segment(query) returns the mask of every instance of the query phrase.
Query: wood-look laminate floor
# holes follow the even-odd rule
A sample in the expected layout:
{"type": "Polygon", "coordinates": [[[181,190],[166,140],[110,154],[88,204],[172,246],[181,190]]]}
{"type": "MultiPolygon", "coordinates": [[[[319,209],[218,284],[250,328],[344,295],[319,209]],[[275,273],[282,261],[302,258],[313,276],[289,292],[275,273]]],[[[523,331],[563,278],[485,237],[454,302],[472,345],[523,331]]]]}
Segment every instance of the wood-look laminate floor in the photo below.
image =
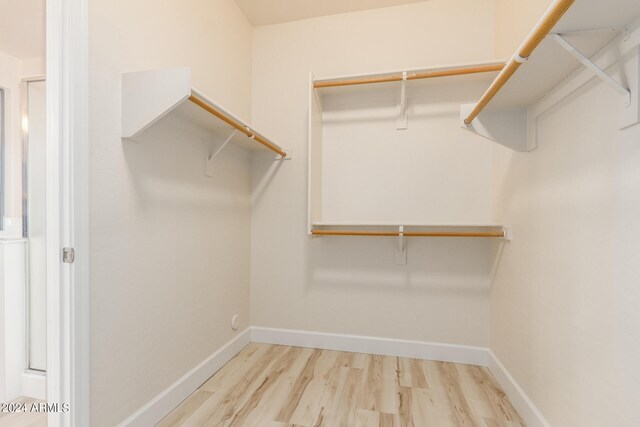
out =
{"type": "Polygon", "coordinates": [[[376,426],[402,427],[461,426],[496,427],[523,427],[524,423],[516,412],[490,372],[484,367],[412,359],[252,343],[206,382],[159,423],[160,427],[177,426],[201,427],[205,426],[324,427],[363,427],[376,426]]]}
{"type": "MultiPolygon", "coordinates": [[[[0,427],[47,427],[47,413],[43,412],[0,412],[0,427]]],[[[32,403],[45,403],[42,401],[24,397],[17,398],[10,403],[19,404],[25,404],[28,411],[32,403]]]]}

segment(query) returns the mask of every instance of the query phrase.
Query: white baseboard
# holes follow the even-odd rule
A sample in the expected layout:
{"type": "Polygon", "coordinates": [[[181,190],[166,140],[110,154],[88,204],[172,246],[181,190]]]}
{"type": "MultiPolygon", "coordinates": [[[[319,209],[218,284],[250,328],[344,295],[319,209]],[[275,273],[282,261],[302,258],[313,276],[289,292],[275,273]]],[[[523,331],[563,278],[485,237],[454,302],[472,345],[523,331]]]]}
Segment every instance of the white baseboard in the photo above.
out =
{"type": "Polygon", "coordinates": [[[535,405],[522,389],[493,352],[489,350],[490,359],[489,362],[489,368],[492,373],[508,397],[514,407],[525,422],[528,427],[550,427],[550,425],[535,405]]]}
{"type": "Polygon", "coordinates": [[[120,426],[140,426],[145,427],[155,425],[192,393],[202,384],[241,351],[250,341],[250,329],[248,328],[237,336],[194,368],[173,384],[166,389],[120,424],[120,426]]]}
{"type": "Polygon", "coordinates": [[[21,383],[21,390],[22,396],[33,398],[33,399],[46,400],[46,375],[43,373],[36,373],[26,372],[22,374],[21,383]]]}
{"type": "Polygon", "coordinates": [[[251,342],[274,344],[362,353],[413,358],[484,366],[488,366],[489,360],[489,350],[483,347],[479,347],[439,343],[403,340],[351,335],[324,333],[295,330],[290,330],[259,327],[251,327],[251,342]]]}

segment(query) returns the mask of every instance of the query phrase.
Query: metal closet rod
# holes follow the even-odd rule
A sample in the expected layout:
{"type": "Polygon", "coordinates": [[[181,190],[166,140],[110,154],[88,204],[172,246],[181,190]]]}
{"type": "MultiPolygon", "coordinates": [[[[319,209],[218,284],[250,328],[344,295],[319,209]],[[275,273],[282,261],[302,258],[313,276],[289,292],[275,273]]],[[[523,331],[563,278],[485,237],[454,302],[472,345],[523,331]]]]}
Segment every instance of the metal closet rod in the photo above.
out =
{"type": "Polygon", "coordinates": [[[259,135],[252,132],[249,127],[239,122],[234,118],[227,115],[225,112],[218,109],[211,105],[192,91],[188,99],[193,103],[197,105],[226,123],[267,148],[283,157],[286,157],[286,153],[277,146],[259,135]]]}
{"type": "Polygon", "coordinates": [[[405,237],[469,237],[492,238],[506,238],[504,230],[483,232],[420,232],[406,231],[401,233],[398,231],[370,231],[348,230],[312,230],[312,235],[327,236],[369,236],[396,237],[401,235],[405,237]]]}
{"type": "Polygon", "coordinates": [[[550,7],[514,55],[496,78],[469,115],[463,122],[469,126],[472,122],[502,88],[513,75],[520,66],[531,54],[549,33],[576,0],[556,0],[550,7]]]}
{"type": "MultiPolygon", "coordinates": [[[[407,80],[413,80],[451,76],[500,71],[504,68],[505,64],[497,64],[498,65],[475,66],[477,67],[456,68],[427,72],[413,73],[407,74],[407,80]]],[[[377,77],[369,77],[338,80],[318,81],[313,84],[315,88],[322,88],[343,86],[367,84],[403,81],[403,73],[390,75],[377,77]]]]}

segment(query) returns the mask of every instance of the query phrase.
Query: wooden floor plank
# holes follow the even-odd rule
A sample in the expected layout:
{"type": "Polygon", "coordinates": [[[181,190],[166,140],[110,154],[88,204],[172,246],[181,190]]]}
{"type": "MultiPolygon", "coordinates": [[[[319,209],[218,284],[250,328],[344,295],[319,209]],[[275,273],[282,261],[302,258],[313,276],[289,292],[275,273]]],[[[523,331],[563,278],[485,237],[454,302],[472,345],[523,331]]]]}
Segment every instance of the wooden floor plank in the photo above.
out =
{"type": "Polygon", "coordinates": [[[316,365],[322,353],[318,351],[312,353],[311,357],[307,361],[303,370],[300,375],[296,379],[286,403],[282,408],[278,414],[276,420],[284,422],[290,422],[291,418],[297,407],[298,407],[307,388],[311,382],[314,376],[316,365]]]}
{"type": "Polygon", "coordinates": [[[30,409],[32,409],[31,405],[44,403],[44,401],[23,397],[21,397],[10,402],[16,404],[18,408],[22,408],[24,404],[26,412],[8,412],[0,413],[0,427],[45,427],[47,424],[47,412],[31,412],[30,409]]]}
{"type": "Polygon", "coordinates": [[[470,366],[466,368],[472,373],[474,380],[478,387],[482,392],[481,399],[489,404],[493,411],[493,418],[499,422],[502,420],[513,425],[521,424],[520,417],[493,375],[486,367],[470,366]]]}
{"type": "Polygon", "coordinates": [[[408,387],[421,388],[428,388],[426,377],[422,367],[421,361],[416,359],[399,358],[399,385],[408,387]]]}
{"type": "Polygon", "coordinates": [[[263,346],[252,343],[248,345],[228,363],[220,369],[217,373],[204,383],[200,388],[206,391],[215,392],[225,388],[229,388],[230,384],[235,384],[241,381],[247,375],[247,371],[251,369],[260,360],[268,358],[264,353],[278,351],[278,346],[263,346]]]}
{"type": "Polygon", "coordinates": [[[352,426],[356,424],[357,409],[361,380],[364,374],[362,369],[341,367],[336,377],[336,391],[333,398],[325,408],[323,414],[322,420],[318,425],[322,427],[341,426],[352,426]]]}
{"type": "MultiPolygon", "coordinates": [[[[236,408],[241,407],[253,392],[261,385],[272,370],[273,365],[277,364],[292,349],[282,346],[270,346],[265,353],[263,357],[258,359],[255,363],[245,367],[245,375],[235,383],[226,382],[218,387],[218,392],[214,392],[211,397],[207,400],[188,418],[184,424],[176,424],[192,427],[201,427],[207,425],[219,425],[234,415],[236,408]]],[[[215,375],[211,378],[215,379],[215,375]]]]}
{"type": "Polygon", "coordinates": [[[331,391],[333,382],[330,380],[334,372],[333,370],[336,363],[339,352],[324,350],[319,350],[320,356],[316,364],[313,378],[300,400],[289,421],[291,423],[306,425],[317,425],[321,416],[322,410],[326,407],[331,396],[331,391]]]}
{"type": "Polygon", "coordinates": [[[424,427],[526,427],[523,422],[489,371],[484,367],[383,356],[260,344],[251,344],[166,417],[158,426],[284,427],[424,427]]]}
{"type": "Polygon", "coordinates": [[[356,422],[355,427],[379,427],[380,423],[380,415],[378,412],[367,410],[361,409],[357,409],[356,422]]]}
{"type": "Polygon", "coordinates": [[[473,427],[482,425],[476,421],[466,397],[462,390],[462,383],[458,372],[454,364],[439,362],[439,366],[440,372],[445,384],[450,405],[457,424],[461,427],[473,427]]]}
{"type": "Polygon", "coordinates": [[[382,413],[380,413],[380,418],[379,426],[382,427],[403,427],[402,425],[398,414],[382,413]]]}
{"type": "Polygon", "coordinates": [[[448,405],[435,401],[430,395],[429,390],[420,388],[409,388],[405,393],[410,392],[410,404],[403,403],[408,408],[407,413],[403,413],[401,404],[401,420],[408,425],[413,425],[417,427],[427,426],[432,427],[451,427],[455,426],[448,405]]]}
{"type": "Polygon", "coordinates": [[[262,426],[265,420],[276,420],[277,415],[287,403],[293,393],[295,382],[316,352],[310,349],[294,348],[292,352],[285,358],[281,359],[281,364],[276,366],[271,374],[267,376],[265,382],[250,397],[241,408],[225,426],[234,427],[241,427],[262,426]]]}
{"type": "Polygon", "coordinates": [[[212,397],[212,392],[203,389],[199,389],[193,393],[184,401],[183,401],[179,407],[161,421],[158,425],[160,427],[164,427],[182,425],[191,415],[198,408],[206,401],[212,397]]]}

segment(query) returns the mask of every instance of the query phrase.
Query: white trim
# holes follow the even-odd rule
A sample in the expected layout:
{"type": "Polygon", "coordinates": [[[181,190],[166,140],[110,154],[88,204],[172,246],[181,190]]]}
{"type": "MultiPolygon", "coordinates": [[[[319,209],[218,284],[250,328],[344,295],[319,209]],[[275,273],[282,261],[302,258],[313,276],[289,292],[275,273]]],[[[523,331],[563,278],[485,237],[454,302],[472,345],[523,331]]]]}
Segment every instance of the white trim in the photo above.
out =
{"type": "Polygon", "coordinates": [[[23,234],[22,217],[9,217],[5,216],[2,220],[2,226],[4,227],[0,232],[0,240],[18,240],[23,238],[22,235],[23,234]]]}
{"type": "Polygon", "coordinates": [[[47,0],[46,5],[47,156],[46,163],[47,187],[47,220],[47,399],[49,403],[70,404],[70,412],[52,412],[48,414],[48,427],[81,427],[90,425],[89,389],[90,373],[89,305],[88,184],[88,0],[47,0]],[[76,259],[73,264],[62,264],[61,249],[66,246],[75,247],[76,259]]]}
{"type": "Polygon", "coordinates": [[[186,374],[138,410],[118,426],[148,426],[155,425],[167,415],[202,384],[241,351],[250,342],[251,332],[249,327],[186,374]]]}
{"type": "Polygon", "coordinates": [[[490,359],[489,362],[489,368],[492,373],[508,397],[514,407],[525,422],[528,427],[550,427],[550,425],[535,405],[504,366],[493,352],[489,350],[490,359]]]}
{"type": "Polygon", "coordinates": [[[416,341],[327,333],[257,327],[251,327],[251,342],[274,344],[371,354],[413,358],[484,366],[488,366],[489,360],[489,350],[483,347],[416,341]]]}
{"type": "Polygon", "coordinates": [[[22,381],[21,389],[22,391],[22,395],[30,398],[42,400],[46,400],[46,377],[45,373],[40,373],[26,372],[22,374],[21,382],[22,381]]]}
{"type": "Polygon", "coordinates": [[[25,371],[26,349],[26,327],[25,323],[27,264],[26,265],[27,248],[25,239],[8,240],[0,239],[0,351],[0,399],[4,402],[15,399],[22,395],[22,375],[25,371]]]}

